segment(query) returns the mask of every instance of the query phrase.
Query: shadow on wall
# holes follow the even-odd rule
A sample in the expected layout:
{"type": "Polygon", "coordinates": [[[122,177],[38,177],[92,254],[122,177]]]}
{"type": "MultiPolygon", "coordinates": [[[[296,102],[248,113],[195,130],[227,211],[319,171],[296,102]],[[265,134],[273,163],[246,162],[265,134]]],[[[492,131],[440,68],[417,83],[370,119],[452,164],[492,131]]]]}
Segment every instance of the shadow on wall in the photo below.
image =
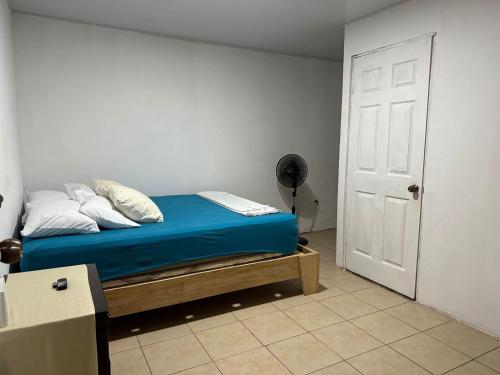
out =
{"type": "MultiPolygon", "coordinates": [[[[317,216],[319,211],[319,206],[315,205],[316,196],[306,181],[297,189],[296,206],[296,212],[299,217],[303,219],[307,219],[308,221],[312,221],[311,227],[313,227],[317,216]]],[[[284,186],[277,181],[277,186],[281,197],[283,201],[289,209],[290,211],[293,203],[293,197],[292,195],[293,189],[284,186]]]]}

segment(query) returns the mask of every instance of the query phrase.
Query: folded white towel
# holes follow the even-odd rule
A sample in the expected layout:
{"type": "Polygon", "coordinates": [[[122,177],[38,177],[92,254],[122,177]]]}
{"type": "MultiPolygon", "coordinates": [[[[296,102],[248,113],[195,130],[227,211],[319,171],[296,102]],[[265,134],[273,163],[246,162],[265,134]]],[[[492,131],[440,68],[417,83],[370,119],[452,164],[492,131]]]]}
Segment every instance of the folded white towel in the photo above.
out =
{"type": "Polygon", "coordinates": [[[267,205],[263,205],[231,194],[226,192],[210,191],[206,191],[204,192],[198,192],[197,195],[222,206],[230,210],[246,216],[257,216],[271,214],[281,212],[281,210],[267,205]]]}

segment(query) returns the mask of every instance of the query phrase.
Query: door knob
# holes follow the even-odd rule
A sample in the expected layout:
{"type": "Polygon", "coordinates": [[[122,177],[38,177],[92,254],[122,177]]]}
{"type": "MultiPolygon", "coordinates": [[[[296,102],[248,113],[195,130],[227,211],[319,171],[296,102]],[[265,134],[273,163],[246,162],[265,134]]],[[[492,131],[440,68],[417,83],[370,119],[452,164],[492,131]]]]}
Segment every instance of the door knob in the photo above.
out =
{"type": "Polygon", "coordinates": [[[418,193],[419,191],[419,186],[414,184],[415,185],[411,185],[408,187],[408,191],[412,193],[418,193]]]}

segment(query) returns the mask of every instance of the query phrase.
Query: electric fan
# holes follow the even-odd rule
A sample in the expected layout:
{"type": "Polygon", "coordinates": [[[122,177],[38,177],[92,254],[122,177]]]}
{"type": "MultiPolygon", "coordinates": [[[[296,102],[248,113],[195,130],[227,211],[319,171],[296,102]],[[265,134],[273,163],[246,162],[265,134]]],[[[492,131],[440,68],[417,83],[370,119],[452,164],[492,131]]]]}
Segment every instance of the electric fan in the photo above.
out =
{"type": "MultiPolygon", "coordinates": [[[[276,168],[276,174],[279,182],[286,187],[293,189],[292,194],[292,213],[296,214],[296,208],[295,206],[298,187],[303,184],[307,176],[308,170],[306,162],[301,156],[294,154],[289,154],[282,157],[278,162],[276,168]]],[[[299,236],[299,242],[301,245],[305,245],[309,242],[304,238],[299,236]]]]}

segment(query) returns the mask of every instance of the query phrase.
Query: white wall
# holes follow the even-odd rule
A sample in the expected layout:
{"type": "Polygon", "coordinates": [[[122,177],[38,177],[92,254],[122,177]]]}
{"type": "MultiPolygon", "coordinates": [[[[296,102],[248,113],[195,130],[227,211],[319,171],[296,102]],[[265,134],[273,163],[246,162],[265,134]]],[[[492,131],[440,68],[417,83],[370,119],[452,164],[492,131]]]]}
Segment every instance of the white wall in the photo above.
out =
{"type": "MultiPolygon", "coordinates": [[[[417,287],[417,301],[437,308],[495,335],[500,335],[500,193],[500,146],[500,2],[496,0],[414,0],[374,16],[346,26],[340,174],[345,177],[345,155],[347,135],[351,56],[356,54],[432,32],[437,32],[433,56],[428,131],[424,180],[425,192],[423,196],[420,250],[417,287]]],[[[341,232],[344,193],[343,184],[339,182],[339,232],[341,232]]],[[[338,236],[338,263],[343,264],[342,236],[338,236]]]]}
{"type": "Polygon", "coordinates": [[[210,189],[224,190],[284,208],[284,203],[276,183],[275,166],[281,155],[292,152],[302,154],[310,166],[310,176],[303,190],[302,214],[308,216],[303,222],[302,228],[308,230],[314,197],[320,200],[321,209],[315,229],[334,227],[336,223],[336,195],[341,95],[341,63],[175,40],[132,32],[17,14],[14,18],[15,55],[24,174],[26,189],[59,188],[66,181],[88,181],[93,177],[114,179],[137,188],[151,195],[187,193],[210,189]]]}
{"type": "MultiPolygon", "coordinates": [[[[7,238],[11,238],[14,234],[22,204],[23,190],[17,126],[17,111],[15,95],[15,84],[13,64],[12,38],[11,27],[11,13],[5,0],[0,0],[0,193],[4,198],[0,211],[0,241],[7,238]]],[[[9,267],[0,263],[0,274],[6,273],[9,267]]]]}

